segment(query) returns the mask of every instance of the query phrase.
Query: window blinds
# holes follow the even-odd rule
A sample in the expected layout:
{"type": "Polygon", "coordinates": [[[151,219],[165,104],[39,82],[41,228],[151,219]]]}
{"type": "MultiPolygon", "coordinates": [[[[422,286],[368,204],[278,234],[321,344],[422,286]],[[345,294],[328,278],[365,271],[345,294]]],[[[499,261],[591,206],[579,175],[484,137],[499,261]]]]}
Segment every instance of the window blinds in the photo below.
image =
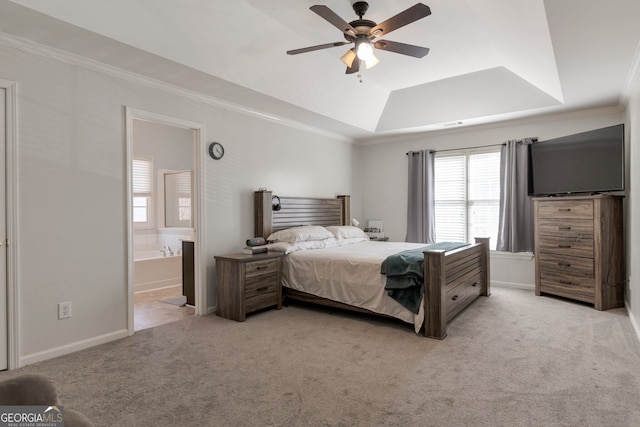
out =
{"type": "Polygon", "coordinates": [[[152,192],[151,169],[152,165],[150,160],[142,159],[134,159],[132,163],[132,170],[133,192],[135,194],[148,194],[152,192]]]}
{"type": "Polygon", "coordinates": [[[438,156],[435,160],[435,193],[436,215],[436,241],[463,241],[472,242],[474,237],[490,237],[492,246],[495,245],[497,235],[500,189],[500,151],[488,152],[477,153],[469,152],[438,156]]]}

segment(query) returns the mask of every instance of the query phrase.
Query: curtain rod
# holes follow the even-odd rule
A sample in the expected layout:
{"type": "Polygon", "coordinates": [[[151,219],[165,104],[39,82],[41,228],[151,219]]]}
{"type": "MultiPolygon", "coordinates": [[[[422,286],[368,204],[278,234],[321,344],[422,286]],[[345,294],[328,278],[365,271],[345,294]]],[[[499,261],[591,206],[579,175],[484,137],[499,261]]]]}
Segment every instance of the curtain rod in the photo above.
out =
{"type": "MultiPolygon", "coordinates": [[[[500,146],[505,146],[506,144],[507,143],[502,143],[500,144],[495,144],[480,146],[469,147],[457,148],[437,150],[428,150],[432,153],[442,152],[455,151],[462,151],[467,150],[484,148],[500,146]]],[[[525,139],[531,139],[533,143],[538,141],[538,137],[531,137],[525,139]]],[[[412,154],[416,154],[419,152],[415,151],[411,151],[406,153],[406,155],[412,154]]],[[[524,140],[518,140],[521,142],[524,140]]]]}
{"type": "MultiPolygon", "coordinates": [[[[480,146],[469,147],[457,148],[448,149],[436,150],[428,150],[432,153],[440,152],[457,151],[471,150],[472,149],[487,148],[506,145],[506,143],[502,143],[500,144],[496,144],[480,146]]],[[[406,155],[412,154],[416,154],[419,152],[417,151],[411,151],[406,153],[406,155]]]]}

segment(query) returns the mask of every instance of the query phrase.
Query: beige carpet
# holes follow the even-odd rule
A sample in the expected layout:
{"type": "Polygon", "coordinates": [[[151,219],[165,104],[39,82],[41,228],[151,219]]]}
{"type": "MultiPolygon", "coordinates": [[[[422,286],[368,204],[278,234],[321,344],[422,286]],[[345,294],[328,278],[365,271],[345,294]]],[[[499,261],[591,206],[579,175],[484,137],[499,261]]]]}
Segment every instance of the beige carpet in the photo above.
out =
{"type": "Polygon", "coordinates": [[[414,335],[411,325],[336,311],[292,305],[280,311],[270,310],[249,316],[243,324],[212,316],[191,318],[137,333],[132,337],[0,375],[0,379],[28,372],[46,373],[58,386],[62,403],[85,413],[99,426],[261,426],[265,425],[328,426],[640,426],[640,346],[623,308],[600,313],[588,306],[549,297],[536,297],[529,291],[495,288],[490,298],[481,298],[452,322],[447,340],[437,341],[414,335]]]}

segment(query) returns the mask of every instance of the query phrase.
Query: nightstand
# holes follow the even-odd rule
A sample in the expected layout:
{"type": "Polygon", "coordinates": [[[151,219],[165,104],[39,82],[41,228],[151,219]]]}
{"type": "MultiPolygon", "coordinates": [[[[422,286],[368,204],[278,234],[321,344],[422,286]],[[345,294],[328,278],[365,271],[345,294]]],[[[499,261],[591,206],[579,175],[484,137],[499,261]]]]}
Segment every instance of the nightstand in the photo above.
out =
{"type": "Polygon", "coordinates": [[[246,314],[275,305],[278,310],[282,308],[282,294],[280,280],[281,253],[271,253],[250,255],[239,253],[213,257],[216,261],[216,275],[217,315],[226,318],[238,321],[245,321],[246,314]]]}

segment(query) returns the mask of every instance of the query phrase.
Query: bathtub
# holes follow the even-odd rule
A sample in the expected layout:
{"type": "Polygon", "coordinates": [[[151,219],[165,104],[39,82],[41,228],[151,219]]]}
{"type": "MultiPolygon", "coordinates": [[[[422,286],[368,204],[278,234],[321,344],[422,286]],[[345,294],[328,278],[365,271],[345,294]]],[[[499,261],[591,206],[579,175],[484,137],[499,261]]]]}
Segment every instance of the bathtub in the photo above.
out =
{"type": "Polygon", "coordinates": [[[148,251],[138,251],[134,252],[134,292],[144,291],[163,288],[171,286],[182,285],[182,255],[165,256],[158,250],[150,250],[148,251]]]}

